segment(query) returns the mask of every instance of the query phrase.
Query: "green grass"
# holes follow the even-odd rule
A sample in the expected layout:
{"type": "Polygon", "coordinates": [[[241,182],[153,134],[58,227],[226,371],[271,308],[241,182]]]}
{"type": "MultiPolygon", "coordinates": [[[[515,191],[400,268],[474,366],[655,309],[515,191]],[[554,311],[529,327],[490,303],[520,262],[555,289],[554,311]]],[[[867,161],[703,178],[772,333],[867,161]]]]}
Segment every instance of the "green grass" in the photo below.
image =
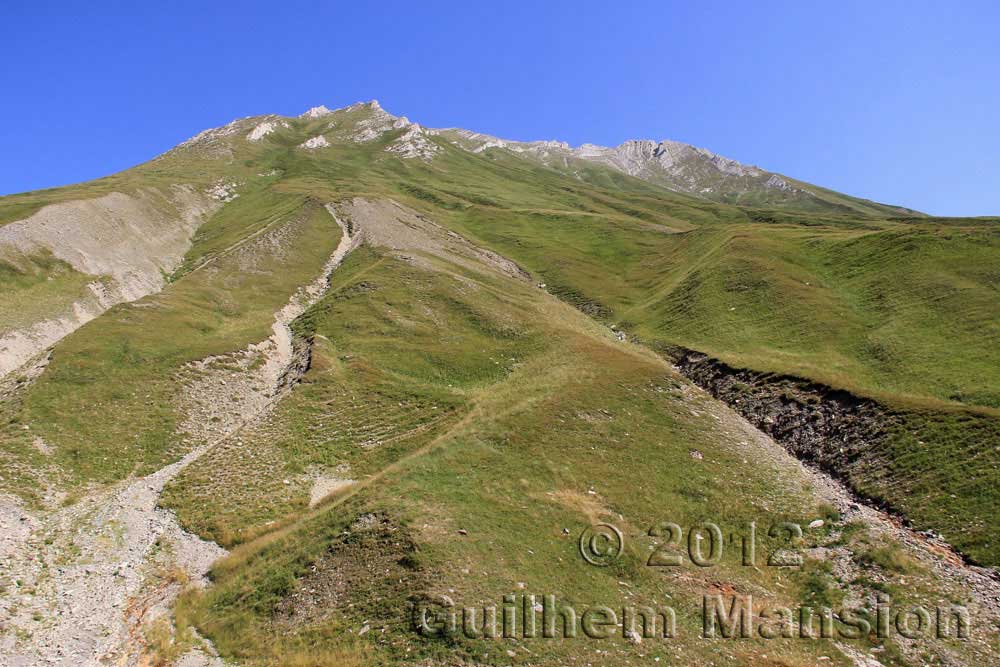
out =
{"type": "Polygon", "coordinates": [[[33,255],[18,254],[0,258],[0,326],[0,332],[25,327],[44,320],[64,315],[75,301],[93,299],[93,295],[86,285],[96,278],[78,272],[66,263],[54,257],[48,251],[33,255]]]}
{"type": "Polygon", "coordinates": [[[933,529],[975,562],[988,565],[1000,564],[1000,552],[995,515],[1000,484],[1000,418],[959,409],[950,411],[922,410],[906,412],[900,425],[894,429],[880,451],[875,452],[875,460],[884,461],[884,469],[876,469],[861,484],[862,490],[874,497],[883,499],[919,526],[933,529]]]}
{"type": "MultiPolygon", "coordinates": [[[[664,520],[686,527],[710,520],[739,531],[751,520],[762,522],[761,560],[784,543],[766,536],[766,526],[782,520],[839,522],[835,508],[815,504],[790,467],[747,464],[731,433],[708,414],[712,400],[687,398],[666,363],[646,350],[617,342],[582,314],[514,282],[468,291],[465,283],[361,249],[341,268],[334,291],[298,322],[300,333],[316,336],[316,363],[261,436],[244,433],[243,448],[222,453],[178,478],[166,498],[191,529],[228,538],[235,551],[213,568],[213,586],[203,593],[191,590],[177,608],[181,617],[206,633],[223,653],[253,664],[295,659],[322,648],[335,651],[367,624],[365,665],[463,659],[481,664],[570,664],[603,649],[617,663],[650,658],[747,662],[764,650],[785,665],[813,665],[819,655],[839,655],[824,642],[709,642],[699,639],[701,595],[707,591],[765,591],[773,603],[821,605],[842,602],[829,569],[814,562],[802,570],[740,566],[740,551],[727,547],[718,566],[657,569],[645,565],[654,543],[645,530],[664,520]],[[446,593],[460,605],[482,605],[521,593],[551,594],[579,609],[596,604],[672,606],[678,614],[678,639],[633,646],[621,639],[506,642],[461,638],[427,639],[413,634],[408,613],[411,602],[446,593]],[[358,403],[344,405],[344,396],[367,397],[382,427],[411,424],[398,399],[405,390],[407,404],[452,405],[453,412],[434,433],[405,436],[396,448],[359,448],[370,419],[358,403]],[[317,464],[329,467],[348,463],[359,483],[310,511],[304,505],[309,485],[293,483],[292,503],[249,475],[277,479],[317,464]],[[611,521],[623,529],[629,544],[622,562],[604,570],[584,563],[575,550],[578,533],[595,521],[611,521]],[[488,363],[509,340],[468,313],[487,306],[492,319],[518,323],[522,343],[516,365],[499,371],[488,363]],[[404,336],[423,352],[449,351],[465,363],[427,367],[399,345],[404,336]],[[373,514],[392,528],[390,542],[351,528],[357,517],[373,514]],[[270,464],[239,462],[240,452],[274,450],[273,461],[292,463],[276,473],[270,464]],[[212,488],[208,473],[236,465],[235,478],[212,488]],[[224,525],[212,527],[207,503],[218,502],[224,525]],[[305,617],[288,617],[288,608],[301,608],[305,617]],[[449,325],[435,329],[429,323],[445,317],[449,325]],[[689,453],[694,448],[704,455],[696,464],[689,453]]],[[[930,572],[885,568],[891,582],[903,576],[923,593],[938,586],[930,572]]]]}
{"type": "MultiPolygon", "coordinates": [[[[203,596],[192,594],[182,608],[226,653],[252,662],[271,651],[294,656],[305,646],[333,644],[369,619],[379,619],[366,641],[376,663],[457,654],[491,665],[510,659],[491,641],[422,641],[408,628],[407,602],[416,596],[446,592],[470,605],[499,599],[523,581],[527,592],[551,592],[576,605],[626,602],[630,586],[653,605],[673,594],[686,638],[679,642],[691,654],[706,655],[729,648],[702,648],[697,640],[698,586],[719,577],[762,584],[781,574],[734,566],[738,556],[728,554],[721,573],[687,569],[696,582],[684,582],[645,566],[646,525],[669,519],[688,525],[720,515],[737,527],[756,515],[746,500],[764,492],[781,495],[791,517],[804,502],[801,488],[785,484],[769,470],[739,474],[740,458],[720,445],[713,420],[692,417],[666,364],[647,352],[622,346],[578,313],[525,286],[508,283],[500,294],[487,287],[461,296],[503,320],[525,323],[519,357],[511,368],[496,369],[505,337],[483,337],[484,324],[445,295],[463,283],[360,253],[344,266],[343,284],[302,320],[321,341],[319,359],[271,427],[307,428],[283,443],[281,437],[266,442],[286,448],[280,460],[349,463],[362,484],[310,513],[290,506],[269,533],[240,547],[214,570],[215,585],[203,596]],[[351,607],[341,603],[320,619],[288,631],[281,612],[287,599],[320,588],[317,571],[335,579],[376,554],[347,547],[342,537],[356,517],[366,511],[387,516],[413,540],[412,575],[393,593],[385,578],[351,577],[351,607]],[[366,450],[339,435],[357,422],[342,409],[337,419],[324,420],[317,408],[338,407],[340,392],[378,398],[384,390],[371,387],[372,377],[395,377],[397,390],[406,387],[439,405],[442,392],[461,398],[456,415],[432,436],[409,438],[399,448],[366,450]],[[606,571],[585,564],[574,551],[576,535],[598,517],[617,522],[637,541],[621,566],[606,571]],[[415,334],[419,350],[447,349],[466,363],[429,368],[394,343],[402,333],[414,337],[414,315],[429,306],[452,319],[445,328],[453,338],[438,341],[415,334]],[[691,467],[690,448],[705,451],[705,466],[691,467]],[[404,285],[412,303],[396,311],[404,285]],[[374,290],[350,290],[359,281],[380,286],[374,290]]],[[[269,488],[243,484],[231,489],[241,500],[229,502],[229,493],[199,497],[205,475],[194,471],[179,478],[170,496],[194,527],[201,525],[195,508],[211,497],[226,502],[233,526],[254,523],[247,507],[271,498],[269,488]]],[[[592,652],[589,640],[531,643],[534,664],[556,664],[592,652]]],[[[817,648],[789,642],[773,649],[794,664],[809,664],[817,648]]],[[[632,646],[621,640],[606,645],[613,655],[635,656],[632,646]]],[[[383,425],[401,414],[383,409],[383,425]]]]}
{"type": "MultiPolygon", "coordinates": [[[[323,208],[297,197],[282,197],[286,216],[278,223],[281,240],[278,245],[254,241],[219,256],[214,262],[172,283],[161,293],[134,304],[122,304],[63,339],[43,376],[20,398],[19,411],[9,419],[34,425],[30,433],[8,428],[5,450],[17,460],[27,458],[40,468],[55,464],[60,473],[56,480],[70,485],[90,481],[108,482],[153,470],[181,454],[173,402],[181,381],[176,373],[188,362],[210,355],[237,350],[268,337],[274,314],[300,286],[316,277],[339,239],[339,228],[323,208]],[[25,440],[38,434],[56,449],[49,459],[25,446],[25,440]],[[297,259],[289,266],[288,257],[297,259]]],[[[230,209],[249,227],[272,212],[249,197],[245,206],[239,198],[230,209]]]]}
{"type": "MultiPolygon", "coordinates": [[[[809,560],[801,571],[742,567],[730,548],[716,567],[648,568],[651,525],[668,520],[687,527],[709,520],[737,530],[748,522],[825,519],[872,572],[865,591],[889,589],[901,597],[961,596],[930,573],[896,558],[892,543],[873,547],[863,527],[841,527],[835,511],[803,485],[793,464],[751,460],[738,444],[746,437],[716,419],[710,399],[691,395],[656,350],[681,344],[740,367],[799,376],[876,398],[905,417],[879,454],[887,464],[857,484],[987,563],[1000,563],[996,488],[998,326],[997,221],[889,217],[889,211],[837,197],[817,212],[739,207],[686,197],[590,164],[578,179],[499,150],[472,155],[435,138],[442,151],[430,164],[402,161],[382,150],[400,131],[361,145],[343,143],[309,154],[295,147],[334,120],[346,128],[365,111],[314,120],[298,119],[257,145],[241,141],[255,120],[219,143],[182,149],[102,182],[0,199],[0,223],[22,218],[46,204],[137,186],[238,180],[241,194],[198,230],[189,253],[162,293],[113,309],[60,342],[44,375],[0,407],[0,488],[37,500],[41,482],[72,491],[150,472],[184,453],[174,400],[186,362],[243,348],[268,336],[275,309],[318,274],[341,235],[322,205],[356,196],[391,197],[450,229],[519,263],[533,278],[524,282],[426,257],[419,265],[377,248],[361,247],[335,272],[330,292],[294,324],[295,333],[312,341],[312,363],[301,384],[265,419],[205,455],[170,484],[162,500],[189,529],[235,550],[213,569],[213,586],[184,596],[175,611],[180,629],[193,624],[224,653],[248,664],[330,665],[465,660],[486,664],[569,664],[601,660],[612,664],[702,662],[753,664],[815,665],[820,655],[840,656],[829,644],[796,641],[724,643],[696,640],[702,593],[711,590],[754,592],[774,603],[839,602],[838,583],[830,569],[809,560]],[[417,638],[408,627],[404,609],[416,598],[446,592],[462,604],[480,604],[519,592],[556,594],[567,603],[620,605],[627,600],[676,608],[682,637],[670,644],[576,641],[523,644],[417,638]],[[577,535],[594,521],[613,521],[629,541],[622,561],[607,570],[586,565],[575,552],[577,535]],[[357,480],[315,508],[307,507],[312,481],[322,474],[357,480]],[[366,513],[379,517],[381,532],[363,533],[352,526],[366,513]],[[616,342],[607,325],[616,324],[647,346],[616,342]],[[47,457],[31,446],[38,434],[56,451],[47,457]],[[302,616],[288,611],[304,600],[318,611],[302,616]]],[[[0,266],[8,318],[31,307],[45,308],[81,288],[82,278],[43,256],[0,266]]],[[[763,554],[778,547],[776,539],[762,538],[763,554]]]]}

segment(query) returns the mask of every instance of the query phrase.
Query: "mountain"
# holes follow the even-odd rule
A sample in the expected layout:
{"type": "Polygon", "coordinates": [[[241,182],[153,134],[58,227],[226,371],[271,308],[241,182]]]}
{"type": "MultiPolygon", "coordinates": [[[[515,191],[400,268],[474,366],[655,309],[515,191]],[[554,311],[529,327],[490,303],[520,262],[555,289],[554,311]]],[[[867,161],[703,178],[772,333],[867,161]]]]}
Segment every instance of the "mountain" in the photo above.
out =
{"type": "Polygon", "coordinates": [[[366,101],[340,109],[315,107],[298,116],[257,115],[204,131],[143,165],[87,183],[0,198],[0,654],[3,664],[307,665],[714,664],[753,665],[979,665],[997,662],[1000,454],[1000,226],[996,218],[938,218],[842,195],[674,142],[628,142],[617,148],[507,141],[463,130],[427,128],[366,101]],[[753,638],[702,637],[707,623],[744,610],[754,619],[753,638]],[[474,632],[493,606],[500,620],[517,610],[516,639],[474,632]],[[832,637],[801,638],[802,607],[829,614],[832,637]],[[918,606],[948,627],[911,633],[918,606]],[[557,637],[527,637],[524,620],[534,618],[538,635],[558,611],[557,637]]]}
{"type": "Polygon", "coordinates": [[[561,141],[516,142],[458,129],[440,131],[457,145],[477,153],[493,149],[508,150],[537,160],[548,166],[578,175],[586,163],[599,164],[668,189],[713,201],[752,206],[778,207],[796,210],[878,215],[920,215],[916,211],[902,207],[890,206],[847,196],[801,182],[720,156],[706,149],[674,141],[630,140],[612,149],[587,143],[575,149],[561,141]]]}
{"type": "MultiPolygon", "coordinates": [[[[371,115],[364,123],[346,132],[327,127],[338,141],[368,142],[391,130],[407,128],[390,150],[405,158],[432,160],[437,149],[430,137],[440,136],[455,146],[478,154],[487,151],[505,151],[585,179],[583,172],[589,165],[600,165],[670,190],[717,202],[830,213],[880,215],[922,215],[912,209],[881,204],[848,196],[795,180],[720,156],[708,150],[673,141],[631,140],[613,148],[585,144],[575,149],[560,141],[511,141],[463,129],[430,129],[388,113],[375,100],[334,111],[322,106],[311,109],[301,116],[310,120],[329,116],[333,125],[341,115],[350,127],[350,116],[365,108],[371,115]]],[[[246,136],[249,141],[259,141],[276,130],[289,128],[288,121],[272,117],[248,119],[257,123],[246,136]]],[[[192,145],[237,130],[232,125],[206,132],[181,145],[192,145]]],[[[310,140],[327,141],[326,131],[310,140]]]]}

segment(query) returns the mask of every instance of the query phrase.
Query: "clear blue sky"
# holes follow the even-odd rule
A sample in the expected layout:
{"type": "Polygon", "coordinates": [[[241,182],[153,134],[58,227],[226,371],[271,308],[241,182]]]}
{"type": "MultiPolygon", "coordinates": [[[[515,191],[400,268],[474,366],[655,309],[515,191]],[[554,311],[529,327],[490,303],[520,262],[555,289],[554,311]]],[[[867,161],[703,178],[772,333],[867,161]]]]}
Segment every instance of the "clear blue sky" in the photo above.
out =
{"type": "Polygon", "coordinates": [[[375,97],[390,111],[429,126],[459,126],[514,139],[553,139],[614,145],[628,138],[668,138],[703,146],[724,155],[848,193],[944,215],[1000,215],[1000,13],[995,2],[633,2],[622,8],[611,2],[497,2],[492,10],[469,2],[293,2],[59,2],[6,0],[0,17],[0,194],[89,180],[142,162],[201,130],[243,116],[265,113],[297,114],[312,105],[340,106],[375,97]]]}

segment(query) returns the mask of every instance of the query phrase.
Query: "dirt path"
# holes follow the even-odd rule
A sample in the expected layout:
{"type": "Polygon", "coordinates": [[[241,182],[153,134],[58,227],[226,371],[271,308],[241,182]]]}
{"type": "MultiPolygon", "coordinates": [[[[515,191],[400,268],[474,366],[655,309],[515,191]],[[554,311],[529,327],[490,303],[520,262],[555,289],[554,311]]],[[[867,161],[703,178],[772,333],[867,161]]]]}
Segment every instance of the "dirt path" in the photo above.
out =
{"type": "MultiPolygon", "coordinates": [[[[168,481],[214,446],[237,433],[245,425],[262,417],[288,392],[308,365],[308,348],[294,339],[289,324],[325,293],[332,272],[361,240],[334,216],[344,235],[319,278],[299,290],[276,315],[270,338],[230,355],[197,361],[182,372],[192,375],[184,395],[177,402],[185,417],[181,429],[195,446],[184,458],[144,478],[123,483],[44,516],[31,516],[13,499],[0,499],[0,563],[6,571],[18,574],[15,589],[0,592],[0,665],[7,667],[37,665],[138,665],[144,646],[143,628],[165,612],[185,581],[202,582],[212,562],[226,553],[221,547],[182,530],[173,514],[157,506],[161,492],[168,481]]],[[[215,659],[205,655],[187,655],[184,664],[211,664],[215,659]]]]}

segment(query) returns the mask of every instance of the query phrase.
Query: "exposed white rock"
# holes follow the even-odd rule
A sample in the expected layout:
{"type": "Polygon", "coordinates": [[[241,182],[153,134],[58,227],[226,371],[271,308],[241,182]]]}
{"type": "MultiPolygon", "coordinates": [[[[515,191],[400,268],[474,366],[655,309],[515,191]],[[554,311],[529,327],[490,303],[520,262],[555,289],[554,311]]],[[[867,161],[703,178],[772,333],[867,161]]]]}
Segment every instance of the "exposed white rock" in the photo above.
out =
{"type": "Polygon", "coordinates": [[[238,126],[241,120],[235,120],[226,125],[218,128],[211,128],[203,131],[183,142],[178,146],[190,146],[210,140],[216,139],[232,135],[238,131],[238,126]]]}
{"type": "Polygon", "coordinates": [[[479,153],[491,148],[509,148],[510,144],[502,140],[488,140],[473,149],[473,153],[479,153]]]}
{"type": "Polygon", "coordinates": [[[223,140],[242,131],[245,131],[247,118],[234,120],[221,127],[207,129],[188,139],[166,153],[155,159],[161,159],[166,155],[181,149],[197,147],[210,150],[220,157],[231,156],[232,152],[223,140]]]}
{"type": "MultiPolygon", "coordinates": [[[[419,124],[406,122],[405,131],[387,147],[386,151],[394,153],[403,158],[418,158],[428,161],[442,149],[429,139],[419,124]]],[[[403,117],[399,120],[407,121],[403,117]]]]}
{"type": "Polygon", "coordinates": [[[227,183],[223,181],[219,181],[205,192],[206,194],[213,199],[220,202],[227,203],[236,199],[239,195],[236,189],[241,184],[236,182],[231,182],[227,183]]]}
{"type": "Polygon", "coordinates": [[[645,167],[648,162],[657,158],[657,146],[654,142],[646,140],[640,141],[632,140],[626,142],[615,148],[611,148],[589,144],[584,144],[574,152],[574,157],[604,164],[631,175],[636,175],[645,167]]]}
{"type": "Polygon", "coordinates": [[[553,150],[570,150],[570,147],[568,143],[554,140],[546,140],[542,141],[530,142],[526,145],[532,149],[540,151],[553,150]]]}
{"type": "Polygon", "coordinates": [[[769,188],[792,192],[800,191],[799,189],[794,187],[785,180],[776,174],[772,174],[769,179],[765,182],[765,186],[769,188]]]}
{"type": "Polygon", "coordinates": [[[317,118],[333,113],[330,109],[323,105],[313,107],[303,113],[300,117],[309,118],[317,118]]]}
{"type": "Polygon", "coordinates": [[[248,141],[253,142],[257,142],[278,129],[280,127],[289,127],[288,123],[283,121],[269,120],[257,125],[247,136],[248,141]]]}
{"type": "Polygon", "coordinates": [[[353,111],[365,108],[373,110],[382,110],[380,103],[375,98],[366,102],[357,102],[343,109],[345,111],[353,111]]]}
{"type": "Polygon", "coordinates": [[[365,106],[370,111],[369,116],[357,122],[355,132],[351,135],[352,140],[361,143],[369,142],[376,139],[384,133],[393,129],[397,129],[409,125],[409,121],[404,117],[397,117],[384,111],[376,100],[364,104],[352,105],[349,109],[359,109],[365,106]]]}
{"type": "Polygon", "coordinates": [[[580,146],[576,151],[579,157],[587,159],[605,155],[610,149],[595,144],[585,143],[580,146]]]}
{"type": "Polygon", "coordinates": [[[329,146],[330,144],[326,138],[322,134],[309,139],[299,146],[303,149],[313,150],[329,146]]]}

